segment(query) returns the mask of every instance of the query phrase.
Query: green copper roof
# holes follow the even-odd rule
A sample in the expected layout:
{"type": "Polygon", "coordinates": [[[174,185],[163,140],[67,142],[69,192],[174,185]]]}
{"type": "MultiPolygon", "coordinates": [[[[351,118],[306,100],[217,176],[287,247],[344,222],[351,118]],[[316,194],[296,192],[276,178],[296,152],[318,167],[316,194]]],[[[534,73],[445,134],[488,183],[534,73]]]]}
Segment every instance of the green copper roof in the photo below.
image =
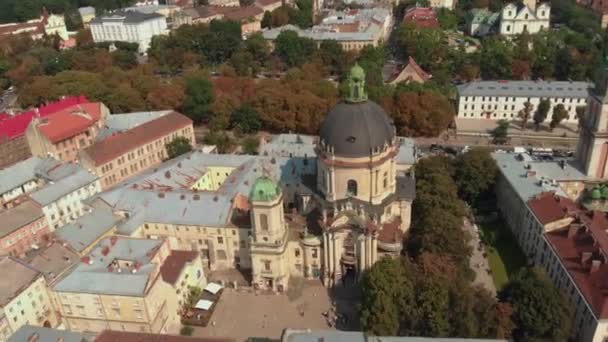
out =
{"type": "Polygon", "coordinates": [[[605,186],[605,185],[601,187],[601,191],[600,189],[602,199],[608,199],[608,186],[605,186]]]}
{"type": "Polygon", "coordinates": [[[365,89],[365,70],[356,63],[351,69],[347,78],[349,93],[346,99],[347,101],[352,103],[363,102],[367,100],[367,95],[365,89]]]}
{"type": "Polygon", "coordinates": [[[598,188],[594,188],[591,192],[591,198],[594,200],[599,200],[601,197],[601,193],[599,189],[598,188]]]}
{"type": "Polygon", "coordinates": [[[270,201],[274,200],[280,196],[281,191],[279,187],[273,180],[266,176],[262,176],[257,179],[253,185],[250,197],[250,201],[270,201]]]}

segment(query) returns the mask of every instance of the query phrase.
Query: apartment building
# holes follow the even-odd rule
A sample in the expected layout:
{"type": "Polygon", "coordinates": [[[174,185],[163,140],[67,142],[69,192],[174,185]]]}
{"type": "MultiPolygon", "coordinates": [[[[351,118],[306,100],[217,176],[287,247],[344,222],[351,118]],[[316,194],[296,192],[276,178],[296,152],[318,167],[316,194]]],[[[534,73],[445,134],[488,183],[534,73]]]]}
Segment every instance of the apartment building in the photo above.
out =
{"type": "Polygon", "coordinates": [[[173,287],[162,279],[161,268],[165,260],[172,253],[166,240],[149,240],[119,237],[114,236],[103,240],[66,275],[51,287],[55,304],[61,315],[67,328],[73,331],[101,332],[106,329],[135,332],[160,333],[174,333],[179,330],[180,324],[176,292],[173,287]]]}
{"type": "MultiPolygon", "coordinates": [[[[3,275],[0,279],[0,322],[4,320],[4,323],[0,323],[0,336],[7,337],[11,335],[24,325],[30,325],[56,327],[58,323],[58,318],[53,309],[50,297],[47,288],[47,284],[42,273],[11,257],[2,257],[0,260],[0,269],[3,275]]],[[[9,338],[2,338],[3,341],[9,338]]]]}
{"type": "MultiPolygon", "coordinates": [[[[13,334],[8,340],[8,342],[93,342],[94,337],[87,334],[78,333],[69,331],[30,325],[24,325],[13,334]]],[[[2,340],[6,342],[6,339],[2,340]]]]}
{"type": "Polygon", "coordinates": [[[94,42],[113,42],[117,41],[133,43],[137,43],[139,53],[146,54],[153,36],[167,34],[167,20],[165,16],[157,13],[143,13],[136,11],[116,11],[94,18],[89,24],[94,42]]]}
{"type": "Polygon", "coordinates": [[[500,27],[499,31],[501,35],[512,36],[518,35],[524,32],[532,34],[538,33],[542,30],[548,30],[550,27],[550,15],[551,7],[549,3],[540,3],[537,7],[537,0],[526,0],[521,4],[513,3],[509,3],[504,6],[501,12],[500,27]]]}
{"type": "Polygon", "coordinates": [[[36,248],[47,239],[50,231],[47,221],[41,208],[29,200],[15,207],[5,211],[0,211],[0,255],[6,255],[19,256],[24,254],[33,248],[36,248]]]}
{"type": "Polygon", "coordinates": [[[198,251],[172,250],[170,255],[166,258],[161,268],[161,274],[164,281],[172,286],[178,299],[178,308],[181,308],[188,303],[189,287],[198,287],[202,289],[206,286],[206,278],[203,269],[202,260],[198,251]]]}
{"type": "Polygon", "coordinates": [[[545,122],[550,122],[553,108],[558,104],[562,104],[568,112],[568,117],[562,122],[566,123],[577,124],[576,108],[587,105],[588,90],[591,86],[591,83],[581,82],[555,81],[503,81],[475,81],[458,86],[458,110],[457,119],[504,120],[518,120],[518,112],[523,109],[526,102],[530,102],[534,113],[541,100],[546,99],[550,100],[551,106],[545,122]]]}
{"type": "Polygon", "coordinates": [[[177,112],[171,112],[167,114],[141,124],[133,128],[115,133],[83,150],[79,156],[80,164],[93,171],[100,178],[102,187],[106,189],[128,178],[160,163],[168,157],[166,145],[178,137],[184,137],[194,146],[195,140],[192,120],[177,112]]]}
{"type": "Polygon", "coordinates": [[[27,129],[25,135],[33,155],[43,157],[49,156],[66,161],[75,161],[77,156],[78,151],[92,145],[100,130],[105,125],[106,117],[110,114],[108,109],[103,103],[86,103],[75,105],[54,113],[43,118],[34,118],[27,129]]]}

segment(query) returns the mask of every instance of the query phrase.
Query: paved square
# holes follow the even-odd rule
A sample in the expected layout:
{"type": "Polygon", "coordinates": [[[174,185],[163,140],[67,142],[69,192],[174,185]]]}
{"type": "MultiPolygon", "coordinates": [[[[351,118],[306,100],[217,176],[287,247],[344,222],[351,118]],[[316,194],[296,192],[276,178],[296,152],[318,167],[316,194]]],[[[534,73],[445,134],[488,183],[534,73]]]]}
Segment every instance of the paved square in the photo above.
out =
{"type": "MultiPolygon", "coordinates": [[[[205,337],[230,337],[242,342],[251,337],[258,337],[279,338],[284,328],[305,329],[335,329],[329,327],[323,313],[331,309],[331,300],[327,289],[317,282],[307,282],[300,297],[290,302],[287,295],[257,294],[250,292],[242,292],[229,289],[224,290],[221,298],[213,314],[210,324],[206,327],[195,327],[194,336],[205,337]]],[[[351,317],[355,314],[353,301],[338,300],[338,307],[340,311],[345,312],[351,317]]],[[[355,322],[354,317],[350,321],[355,322]]]]}

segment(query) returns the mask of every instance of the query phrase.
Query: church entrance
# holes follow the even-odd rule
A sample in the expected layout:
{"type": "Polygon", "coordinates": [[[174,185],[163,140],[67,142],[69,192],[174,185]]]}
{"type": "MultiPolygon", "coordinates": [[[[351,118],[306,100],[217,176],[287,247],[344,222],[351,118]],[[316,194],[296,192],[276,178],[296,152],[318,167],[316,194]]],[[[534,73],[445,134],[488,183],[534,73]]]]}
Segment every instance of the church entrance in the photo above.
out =
{"type": "Polygon", "coordinates": [[[341,279],[342,284],[346,286],[350,285],[354,285],[357,281],[357,271],[355,266],[354,265],[346,264],[342,264],[342,273],[343,275],[341,279]]]}

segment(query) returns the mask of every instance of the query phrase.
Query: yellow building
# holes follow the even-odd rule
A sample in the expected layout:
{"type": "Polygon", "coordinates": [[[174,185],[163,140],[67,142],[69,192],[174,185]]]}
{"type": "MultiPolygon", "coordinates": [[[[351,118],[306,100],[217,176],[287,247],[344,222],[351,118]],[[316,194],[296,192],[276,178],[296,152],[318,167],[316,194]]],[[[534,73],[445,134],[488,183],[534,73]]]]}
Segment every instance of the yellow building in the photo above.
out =
{"type": "Polygon", "coordinates": [[[42,273],[11,257],[5,257],[0,260],[0,268],[3,272],[3,276],[0,279],[0,298],[2,310],[0,320],[0,339],[4,341],[9,336],[16,331],[23,325],[31,325],[53,327],[58,326],[58,319],[52,306],[45,279],[42,273]]]}
{"type": "Polygon", "coordinates": [[[164,333],[175,333],[179,330],[178,298],[172,285],[163,280],[161,268],[171,251],[166,240],[148,240],[119,237],[113,237],[102,240],[99,244],[88,256],[83,257],[80,263],[62,279],[55,283],[52,289],[55,304],[64,319],[64,323],[69,330],[99,332],[106,329],[139,332],[164,333]]]}

